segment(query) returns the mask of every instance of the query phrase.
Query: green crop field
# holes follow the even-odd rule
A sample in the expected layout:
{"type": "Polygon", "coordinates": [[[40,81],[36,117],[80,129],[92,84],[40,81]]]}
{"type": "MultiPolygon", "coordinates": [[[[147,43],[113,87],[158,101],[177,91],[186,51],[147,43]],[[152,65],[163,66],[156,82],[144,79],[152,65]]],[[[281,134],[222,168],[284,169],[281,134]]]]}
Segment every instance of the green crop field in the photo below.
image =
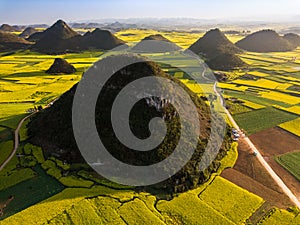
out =
{"type": "MultiPolygon", "coordinates": [[[[22,222],[33,222],[36,224],[42,224],[50,220],[54,225],[60,218],[66,224],[78,221],[82,224],[92,224],[94,220],[104,224],[114,221],[114,224],[124,224],[124,220],[127,224],[168,224],[172,224],[176,223],[183,224],[241,224],[233,221],[245,221],[257,207],[261,204],[262,200],[229,182],[225,183],[228,194],[238,192],[237,197],[245,196],[239,203],[238,209],[243,213],[232,216],[233,210],[230,214],[232,198],[225,195],[219,199],[220,194],[215,197],[220,200],[224,198],[223,204],[228,204],[230,207],[223,207],[220,211],[221,205],[219,207],[211,206],[211,200],[207,203],[202,199],[202,195],[206,197],[211,194],[215,194],[224,183],[222,178],[217,177],[215,181],[205,191],[201,193],[199,199],[198,194],[202,189],[196,190],[181,194],[170,201],[161,200],[156,203],[156,198],[146,193],[135,193],[131,191],[120,191],[98,186],[92,187],[91,189],[79,188],[66,189],[62,192],[46,200],[41,203],[28,208],[12,217],[8,218],[2,222],[12,224],[22,222]],[[249,200],[251,204],[246,204],[249,200]]],[[[211,195],[210,199],[214,199],[211,195]]]]}
{"type": "MultiPolygon", "coordinates": [[[[0,110],[1,140],[8,141],[0,143],[0,162],[2,163],[10,153],[12,149],[12,141],[8,140],[13,137],[7,134],[16,128],[21,119],[28,115],[28,110],[39,105],[45,106],[50,102],[72,87],[76,83],[80,80],[82,72],[84,71],[101,56],[102,52],[86,52],[79,54],[67,54],[58,57],[68,58],[78,71],[74,75],[50,75],[45,73],[57,56],[39,54],[27,51],[24,51],[0,57],[0,110]]],[[[19,157],[15,156],[13,158],[0,173],[0,188],[1,192],[0,197],[0,203],[5,202],[10,195],[15,196],[14,200],[5,209],[4,218],[43,200],[62,190],[64,187],[61,183],[43,172],[43,170],[33,167],[36,163],[35,158],[40,163],[44,162],[42,151],[34,146],[30,149],[22,146],[18,149],[17,154],[23,155],[25,152],[26,156],[19,157]],[[28,155],[29,151],[32,154],[28,155]]],[[[20,131],[20,138],[21,142],[26,141],[27,137],[26,130],[26,121],[20,131]]],[[[77,182],[68,178],[64,178],[66,183],[77,182]]],[[[55,169],[51,169],[48,174],[55,175],[55,169]]],[[[79,187],[88,182],[93,183],[87,180],[80,183],[79,187]]]]}
{"type": "Polygon", "coordinates": [[[5,142],[0,142],[0,166],[3,163],[10,154],[12,149],[13,149],[13,141],[9,141],[5,142]]]}
{"type": "Polygon", "coordinates": [[[37,175],[33,178],[22,182],[16,185],[3,190],[0,192],[0,196],[1,202],[6,201],[9,196],[13,195],[14,199],[5,209],[5,213],[4,218],[14,214],[26,208],[31,205],[35,204],[46,198],[51,196],[56,193],[60,192],[64,188],[59,182],[52,178],[46,175],[44,171],[39,167],[35,167],[34,169],[37,175]]]}
{"type": "Polygon", "coordinates": [[[67,176],[69,177],[62,177],[58,180],[65,186],[70,187],[87,187],[87,188],[91,187],[94,183],[91,181],[86,180],[72,176],[67,176]]]}
{"type": "MultiPolygon", "coordinates": [[[[0,171],[0,181],[1,179],[0,186],[0,190],[3,190],[10,187],[22,182],[30,179],[36,176],[36,173],[30,168],[16,168],[19,163],[18,157],[15,155],[12,159],[4,168],[4,169],[0,171]]],[[[11,141],[6,141],[8,142],[4,142],[0,143],[0,150],[1,162],[3,162],[8,156],[9,155],[13,148],[13,142],[11,141]]],[[[18,154],[22,153],[20,148],[18,148],[17,153],[18,154]]]]}
{"type": "Polygon", "coordinates": [[[278,156],[275,157],[276,162],[277,162],[287,170],[300,181],[300,169],[299,165],[300,159],[300,151],[298,151],[296,152],[286,153],[286,154],[278,156]]]}
{"type": "Polygon", "coordinates": [[[266,129],[271,128],[285,122],[290,121],[297,118],[297,116],[274,108],[272,107],[268,107],[266,108],[257,110],[246,113],[235,115],[234,117],[237,122],[240,126],[242,128],[248,132],[248,134],[252,134],[266,129]]]}
{"type": "Polygon", "coordinates": [[[300,64],[299,60],[291,61],[294,57],[298,57],[299,53],[299,49],[290,52],[260,53],[247,52],[241,55],[241,58],[250,65],[247,69],[238,71],[240,75],[231,79],[232,72],[228,73],[228,80],[217,85],[223,89],[224,97],[231,98],[242,101],[244,106],[251,108],[253,112],[237,113],[238,109],[232,112],[239,125],[251,134],[267,128],[280,125],[283,128],[293,133],[297,134],[295,124],[299,121],[287,122],[297,118],[290,115],[299,115],[300,94],[299,83],[300,79],[299,72],[300,64]],[[288,114],[283,114],[269,107],[276,108],[291,114],[288,114]],[[269,119],[263,112],[271,113],[269,119]],[[282,125],[279,124],[286,122],[286,124],[282,125]],[[275,118],[271,121],[270,117],[275,118]]]}

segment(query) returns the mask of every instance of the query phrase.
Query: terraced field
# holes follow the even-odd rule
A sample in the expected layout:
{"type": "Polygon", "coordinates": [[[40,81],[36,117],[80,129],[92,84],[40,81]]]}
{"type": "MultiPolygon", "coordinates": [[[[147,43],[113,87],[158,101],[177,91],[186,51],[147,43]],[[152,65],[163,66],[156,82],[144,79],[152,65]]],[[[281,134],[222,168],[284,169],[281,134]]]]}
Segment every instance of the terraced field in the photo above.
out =
{"type": "MultiPolygon", "coordinates": [[[[292,60],[293,57],[298,58],[300,53],[299,49],[294,50],[296,51],[283,53],[268,53],[266,54],[249,52],[240,56],[249,66],[246,70],[240,71],[241,75],[233,79],[228,75],[229,79],[227,82],[218,84],[219,87],[223,89],[224,96],[226,99],[226,104],[232,112],[233,116],[239,125],[249,134],[251,139],[259,149],[263,151],[265,157],[273,157],[282,167],[272,164],[278,174],[285,174],[280,171],[286,169],[297,178],[299,178],[299,152],[287,152],[292,150],[296,151],[297,136],[300,137],[299,130],[300,125],[299,114],[300,90],[299,86],[300,76],[300,64],[299,60],[292,60]],[[286,132],[286,137],[275,135],[282,132],[286,132]],[[248,110],[235,110],[241,108],[241,106],[246,106],[248,110]],[[285,150],[285,154],[279,152],[285,150]],[[276,150],[276,142],[278,145],[276,150]],[[283,131],[283,129],[289,132],[283,131]]],[[[288,212],[284,210],[274,209],[266,214],[264,218],[260,220],[259,224],[299,224],[299,211],[288,212]]],[[[299,186],[295,179],[286,178],[287,185],[291,188],[299,186]]]]}
{"type": "MultiPolygon", "coordinates": [[[[215,209],[199,198],[209,187],[210,191],[204,195],[208,197],[211,191],[218,192],[224,181],[229,192],[234,194],[237,190],[245,198],[245,203],[239,207],[246,213],[238,217],[241,220],[245,220],[247,216],[251,214],[259,204],[250,206],[251,210],[248,211],[249,207],[246,202],[250,200],[258,203],[263,200],[223,179],[218,176],[222,170],[233,166],[238,154],[235,143],[228,152],[228,154],[221,162],[221,166],[218,172],[211,178],[209,182],[192,191],[180,195],[172,200],[170,204],[176,204],[170,208],[174,214],[163,211],[165,201],[159,201],[156,196],[148,193],[132,191],[132,187],[120,186],[94,178],[95,185],[89,188],[76,188],[81,180],[81,186],[86,183],[91,181],[92,177],[82,170],[76,175],[77,183],[70,183],[71,188],[67,188],[60,193],[28,208],[23,207],[29,204],[15,200],[13,207],[6,210],[11,213],[19,209],[26,208],[26,209],[6,219],[0,221],[0,224],[16,224],[21,223],[28,224],[33,222],[36,224],[43,224],[47,222],[51,224],[55,224],[59,222],[66,224],[72,223],[84,224],[96,222],[105,224],[112,222],[115,224],[136,224],[136,220],[141,224],[174,224],[178,220],[176,212],[178,206],[176,202],[179,199],[185,202],[191,198],[191,201],[197,204],[192,212],[189,208],[193,205],[184,204],[186,208],[181,212],[184,217],[191,216],[185,220],[197,223],[206,220],[206,224],[213,224],[218,219],[226,224],[236,224],[226,217],[226,212],[220,215],[219,208],[215,209]],[[211,187],[215,182],[219,182],[211,187]],[[162,209],[158,209],[161,205],[162,209]]],[[[56,177],[48,170],[56,168],[57,171],[66,171],[72,168],[54,158],[45,161],[39,156],[38,160],[49,175],[56,177]]],[[[5,190],[3,193],[6,195],[11,192],[18,193],[18,190],[28,188],[28,184],[35,180],[28,180],[5,190]]],[[[38,156],[39,149],[34,146],[29,145],[22,150],[28,154],[34,154],[38,156]]],[[[35,195],[29,203],[36,200],[42,196],[36,190],[35,195]]],[[[46,187],[54,192],[46,192],[51,195],[57,190],[50,185],[46,187]]],[[[226,200],[230,205],[231,197],[227,197],[221,201],[226,200]]],[[[52,180],[54,179],[48,176],[48,179],[52,180]]],[[[39,185],[44,185],[41,181],[39,185]]],[[[70,178],[69,175],[64,178],[70,178]]],[[[28,195],[26,199],[31,198],[28,195]]],[[[181,222],[185,222],[184,218],[181,222]]],[[[60,187],[60,185],[54,187],[60,187]]]]}
{"type": "Polygon", "coordinates": [[[240,113],[235,113],[234,117],[241,126],[250,134],[251,134],[273,127],[278,126],[296,134],[295,128],[298,124],[300,96],[300,89],[296,88],[300,80],[299,61],[293,61],[292,58],[300,55],[299,49],[294,50],[296,51],[283,53],[254,53],[250,52],[240,55],[242,59],[249,64],[249,68],[240,72],[240,76],[234,79],[224,83],[219,83],[219,87],[223,89],[224,95],[227,99],[228,105],[235,109],[234,105],[242,105],[252,109],[252,113],[247,110],[240,113]],[[287,112],[284,114],[281,112],[287,112]],[[280,113],[277,109],[281,111],[280,113]]]}
{"type": "MultiPolygon", "coordinates": [[[[3,220],[3,224],[8,223],[13,224],[22,221],[23,223],[32,222],[36,224],[42,224],[49,220],[51,225],[59,221],[65,224],[74,223],[82,224],[93,223],[94,220],[100,223],[108,223],[114,221],[114,224],[151,224],[172,224],[177,223],[182,224],[215,224],[220,221],[224,224],[238,224],[242,221],[245,221],[251,214],[251,212],[256,210],[262,202],[262,200],[227,181],[226,186],[228,192],[240,194],[239,197],[243,196],[244,198],[239,205],[239,209],[247,213],[238,214],[234,215],[234,210],[228,213],[228,208],[224,208],[220,210],[221,206],[217,208],[201,199],[203,194],[203,196],[208,195],[212,192],[219,192],[220,185],[224,185],[224,179],[216,177],[212,185],[209,186],[210,189],[203,192],[201,188],[182,194],[170,201],[161,200],[157,201],[155,197],[143,192],[138,194],[132,191],[121,191],[99,186],[92,187],[91,189],[67,189],[37,205],[30,207],[12,217],[3,220]],[[254,204],[247,204],[249,200],[254,204]]],[[[216,200],[224,201],[223,204],[229,204],[234,200],[229,196],[225,196],[220,199],[216,195],[216,200]]]]}
{"type": "MultiPolygon", "coordinates": [[[[17,213],[1,221],[0,224],[85,224],[89,223],[106,224],[110,223],[117,224],[237,224],[248,223],[251,216],[263,204],[264,200],[218,176],[220,171],[233,166],[237,158],[236,145],[229,150],[226,157],[222,159],[220,169],[208,182],[196,189],[176,196],[171,200],[161,200],[154,195],[143,192],[136,193],[132,187],[124,187],[95,177],[88,173],[83,165],[69,165],[52,157],[45,161],[42,151],[38,147],[26,145],[26,127],[21,132],[22,145],[13,159],[0,174],[0,191],[0,206],[13,192],[17,198],[5,210],[7,216],[17,213]],[[31,191],[30,195],[24,197],[24,189],[31,191]],[[38,173],[40,167],[47,173],[38,173]],[[39,184],[35,185],[36,180],[39,184]]],[[[281,127],[294,134],[297,127],[299,114],[300,92],[297,88],[300,84],[300,61],[290,62],[291,58],[300,54],[299,49],[289,53],[272,53],[268,54],[246,53],[242,55],[243,60],[251,66],[246,70],[228,72],[229,81],[218,85],[222,88],[228,105],[238,123],[250,134],[277,126],[281,127]],[[251,76],[242,77],[247,74],[251,76]]],[[[0,56],[0,139],[6,141],[0,142],[0,162],[8,155],[12,145],[12,138],[9,134],[16,126],[19,120],[34,106],[44,106],[61,95],[80,80],[82,74],[90,65],[101,57],[102,52],[86,52],[79,54],[68,54],[60,56],[74,65],[77,70],[76,74],[70,75],[49,75],[44,72],[52,63],[56,56],[44,55],[25,51],[0,56]]],[[[261,219],[260,224],[299,224],[299,216],[288,211],[276,209],[261,219]]],[[[162,32],[164,36],[180,46],[186,48],[203,34],[173,32],[162,32]]],[[[167,66],[163,69],[180,80],[188,87],[200,96],[206,91],[205,85],[198,86],[181,71],[167,66]]],[[[116,33],[117,36],[132,44],[151,34],[158,33],[152,30],[127,30],[116,33]]],[[[191,66],[188,61],[184,61],[182,55],[178,54],[167,59],[185,66],[191,66]]],[[[161,66],[166,55],[157,54],[150,56],[154,59],[161,60],[161,66]]],[[[242,38],[232,35],[228,38],[234,42],[242,38]]]]}
{"type": "MultiPolygon", "coordinates": [[[[102,52],[92,52],[79,54],[70,54],[62,56],[56,56],[46,55],[25,51],[12,54],[3,54],[0,58],[0,137],[0,164],[6,159],[12,150],[12,132],[16,127],[19,122],[33,107],[44,106],[61,95],[80,80],[82,72],[95,61],[102,52]],[[70,75],[50,75],[45,73],[56,57],[65,57],[73,63],[77,70],[76,74],[70,75]]],[[[20,130],[20,137],[21,145],[16,154],[13,158],[0,173],[0,188],[1,192],[0,199],[0,210],[3,204],[11,194],[16,197],[5,209],[5,217],[9,216],[62,190],[64,186],[54,179],[46,174],[41,169],[39,174],[33,166],[37,163],[32,156],[36,156],[40,162],[41,157],[38,152],[34,151],[31,157],[23,148],[23,143],[27,138],[25,123],[20,130]],[[23,203],[20,199],[24,199],[23,203]]]]}
{"type": "Polygon", "coordinates": [[[233,187],[230,182],[220,177],[217,177],[214,182],[210,185],[208,187],[205,191],[200,194],[199,198],[222,214],[225,217],[232,221],[236,224],[240,224],[245,223],[248,218],[261,206],[264,201],[259,197],[255,195],[250,193],[247,191],[236,186],[233,187]]]}

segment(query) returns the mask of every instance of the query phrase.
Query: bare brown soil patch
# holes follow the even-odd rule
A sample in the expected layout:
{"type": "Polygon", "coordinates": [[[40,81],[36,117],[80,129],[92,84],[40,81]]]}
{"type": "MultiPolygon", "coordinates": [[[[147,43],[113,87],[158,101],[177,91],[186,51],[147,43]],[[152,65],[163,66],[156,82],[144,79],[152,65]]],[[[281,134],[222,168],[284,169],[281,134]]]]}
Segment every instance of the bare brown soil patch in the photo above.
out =
{"type": "Polygon", "coordinates": [[[257,148],[261,152],[263,156],[268,156],[266,157],[273,156],[283,154],[300,149],[300,138],[280,128],[276,127],[275,127],[257,133],[252,135],[249,137],[250,139],[257,148]]]}
{"type": "Polygon", "coordinates": [[[236,164],[233,169],[228,169],[222,172],[222,177],[223,177],[243,188],[263,198],[268,203],[272,206],[275,206],[281,208],[287,208],[293,204],[286,195],[282,192],[280,188],[266,170],[252,153],[250,150],[248,145],[242,139],[239,143],[239,149],[238,147],[239,155],[236,164]]]}
{"type": "Polygon", "coordinates": [[[284,182],[296,196],[300,200],[300,182],[292,175],[285,169],[274,160],[274,156],[275,156],[298,150],[300,150],[300,138],[280,128],[276,127],[275,128],[271,128],[261,132],[255,134],[250,136],[251,140],[254,144],[262,153],[266,160],[275,172],[284,182]]]}

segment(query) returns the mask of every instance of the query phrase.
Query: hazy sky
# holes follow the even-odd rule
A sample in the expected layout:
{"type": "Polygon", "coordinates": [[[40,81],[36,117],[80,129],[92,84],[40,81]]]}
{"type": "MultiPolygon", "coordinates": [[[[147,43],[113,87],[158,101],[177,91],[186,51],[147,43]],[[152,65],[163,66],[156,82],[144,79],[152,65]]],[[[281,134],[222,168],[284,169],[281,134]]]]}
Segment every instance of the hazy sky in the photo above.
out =
{"type": "Polygon", "coordinates": [[[142,0],[138,1],[130,0],[0,0],[0,23],[22,24],[35,23],[45,23],[50,24],[61,18],[66,21],[86,20],[91,19],[116,18],[139,18],[143,17],[164,18],[178,18],[183,17],[187,18],[220,19],[246,18],[250,20],[277,20],[280,18],[289,18],[300,14],[300,0],[142,0]]]}

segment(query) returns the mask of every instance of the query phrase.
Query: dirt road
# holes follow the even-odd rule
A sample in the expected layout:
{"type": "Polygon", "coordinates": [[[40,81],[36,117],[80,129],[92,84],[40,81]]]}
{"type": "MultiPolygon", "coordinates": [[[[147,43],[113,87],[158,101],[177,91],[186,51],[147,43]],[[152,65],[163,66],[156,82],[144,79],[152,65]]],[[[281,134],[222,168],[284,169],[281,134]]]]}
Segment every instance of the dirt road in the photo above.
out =
{"type": "MultiPolygon", "coordinates": [[[[298,199],[297,198],[281,179],[274,171],[266,161],[263,157],[259,151],[247,136],[241,135],[241,138],[247,143],[250,148],[252,152],[249,152],[249,154],[254,153],[256,153],[256,156],[259,161],[278,185],[282,190],[299,209],[300,209],[300,203],[298,199]]],[[[229,112],[225,107],[224,109],[234,128],[237,129],[240,134],[242,134],[241,130],[229,112]]],[[[216,87],[218,83],[215,83],[214,88],[215,93],[221,98],[221,103],[224,104],[223,100],[216,87]]]]}

